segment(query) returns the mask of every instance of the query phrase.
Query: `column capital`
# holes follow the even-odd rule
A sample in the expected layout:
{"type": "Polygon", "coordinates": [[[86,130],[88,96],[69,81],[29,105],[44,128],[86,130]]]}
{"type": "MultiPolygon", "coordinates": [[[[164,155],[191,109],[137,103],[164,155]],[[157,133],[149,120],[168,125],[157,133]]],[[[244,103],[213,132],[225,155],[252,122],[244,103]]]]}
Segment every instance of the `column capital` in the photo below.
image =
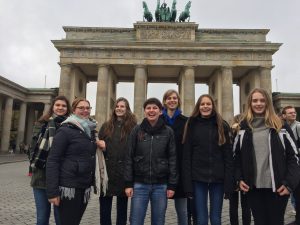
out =
{"type": "Polygon", "coordinates": [[[183,69],[195,69],[196,66],[197,68],[197,65],[185,65],[184,64],[183,69]]]}
{"type": "Polygon", "coordinates": [[[272,65],[262,65],[263,66],[259,66],[258,70],[259,68],[260,71],[266,69],[271,70],[276,66],[272,65]]]}
{"type": "Polygon", "coordinates": [[[99,64],[97,65],[98,69],[101,68],[105,67],[103,68],[109,68],[110,65],[108,64],[99,64]]]}
{"type": "Polygon", "coordinates": [[[233,66],[221,66],[220,69],[221,71],[226,70],[232,70],[233,68],[233,66]]]}
{"type": "Polygon", "coordinates": [[[135,64],[134,67],[137,68],[146,68],[146,65],[142,64],[135,64]]]}
{"type": "Polygon", "coordinates": [[[72,68],[73,66],[73,64],[71,63],[62,63],[60,62],[58,63],[60,67],[68,67],[72,68]]]}

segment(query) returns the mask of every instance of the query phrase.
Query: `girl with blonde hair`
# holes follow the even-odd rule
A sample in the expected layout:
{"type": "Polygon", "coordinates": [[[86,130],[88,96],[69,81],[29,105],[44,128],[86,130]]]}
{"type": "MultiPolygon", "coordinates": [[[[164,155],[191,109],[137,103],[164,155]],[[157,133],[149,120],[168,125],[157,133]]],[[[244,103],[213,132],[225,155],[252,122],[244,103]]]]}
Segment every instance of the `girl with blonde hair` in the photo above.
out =
{"type": "Polygon", "coordinates": [[[284,225],[284,215],[289,195],[295,188],[299,181],[300,177],[299,160],[296,155],[297,151],[295,144],[288,132],[284,129],[280,118],[275,114],[271,99],[266,90],[260,88],[256,88],[249,94],[247,102],[246,110],[243,116],[238,133],[235,139],[233,148],[235,157],[236,173],[236,178],[239,184],[239,188],[247,195],[248,200],[254,219],[255,225],[284,225]]]}

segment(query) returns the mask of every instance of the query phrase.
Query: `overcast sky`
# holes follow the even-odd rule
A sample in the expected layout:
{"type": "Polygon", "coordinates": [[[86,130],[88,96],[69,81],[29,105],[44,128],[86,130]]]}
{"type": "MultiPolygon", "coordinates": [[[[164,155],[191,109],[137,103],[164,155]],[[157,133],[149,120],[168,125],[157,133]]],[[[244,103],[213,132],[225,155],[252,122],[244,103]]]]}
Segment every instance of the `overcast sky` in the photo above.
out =
{"type": "MultiPolygon", "coordinates": [[[[122,27],[132,28],[134,22],[142,20],[142,0],[111,0],[107,1],[97,0],[0,0],[0,75],[26,87],[44,87],[45,74],[47,78],[46,87],[58,87],[59,81],[60,68],[57,63],[59,59],[59,53],[54,47],[50,40],[59,40],[66,36],[61,26],[122,27]]],[[[266,40],[276,43],[283,43],[278,52],[273,55],[273,63],[274,67],[272,71],[273,91],[290,92],[300,92],[300,47],[299,43],[300,37],[300,0],[294,0],[218,0],[193,0],[191,10],[191,22],[196,22],[200,28],[238,28],[271,29],[266,40]]],[[[125,95],[125,89],[133,91],[133,86],[120,84],[118,95],[125,95]]],[[[149,87],[149,94],[160,98],[161,93],[156,91],[157,84],[149,87]]],[[[188,0],[177,0],[177,10],[182,11],[188,0]]],[[[146,0],[150,11],[154,12],[156,5],[156,0],[146,0]]],[[[196,96],[207,91],[207,87],[199,91],[196,85],[196,96]]],[[[88,97],[93,98],[93,88],[90,89],[88,97]]],[[[173,0],[165,0],[169,7],[173,0]]],[[[164,88],[176,87],[174,84],[164,88]]],[[[132,98],[132,94],[124,97],[132,98]]]]}

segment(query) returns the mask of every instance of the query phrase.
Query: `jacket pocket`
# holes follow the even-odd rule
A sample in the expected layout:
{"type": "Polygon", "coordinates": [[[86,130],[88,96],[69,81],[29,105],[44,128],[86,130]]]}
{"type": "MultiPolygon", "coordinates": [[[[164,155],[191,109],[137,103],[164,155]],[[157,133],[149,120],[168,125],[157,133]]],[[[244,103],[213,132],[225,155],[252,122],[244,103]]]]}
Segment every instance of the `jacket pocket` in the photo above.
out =
{"type": "Polygon", "coordinates": [[[134,164],[134,173],[137,175],[143,175],[144,167],[146,165],[142,165],[144,164],[143,162],[144,156],[136,156],[133,158],[134,164]]]}
{"type": "Polygon", "coordinates": [[[156,174],[157,172],[157,177],[165,177],[169,175],[169,169],[168,160],[164,158],[158,158],[156,161],[156,165],[157,169],[156,174]]]}
{"type": "Polygon", "coordinates": [[[169,139],[169,137],[168,136],[158,135],[159,136],[155,136],[155,139],[159,146],[167,146],[169,139]]]}
{"type": "Polygon", "coordinates": [[[86,161],[77,161],[78,165],[78,175],[89,174],[92,172],[91,167],[91,163],[86,161]]]}
{"type": "Polygon", "coordinates": [[[63,162],[61,168],[61,172],[62,176],[66,175],[67,176],[76,176],[78,172],[78,165],[76,161],[67,160],[63,162]]]}

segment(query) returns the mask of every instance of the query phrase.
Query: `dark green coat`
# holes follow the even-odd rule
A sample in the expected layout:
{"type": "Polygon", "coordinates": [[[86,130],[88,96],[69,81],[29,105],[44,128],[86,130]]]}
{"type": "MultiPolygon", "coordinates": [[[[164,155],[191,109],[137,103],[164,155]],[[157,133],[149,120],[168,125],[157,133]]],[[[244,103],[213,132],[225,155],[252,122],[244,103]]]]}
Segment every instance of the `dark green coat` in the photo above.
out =
{"type": "Polygon", "coordinates": [[[124,173],[124,160],[126,152],[127,140],[127,136],[122,142],[120,139],[121,135],[121,131],[123,124],[121,121],[116,121],[114,125],[114,131],[111,138],[104,137],[104,130],[108,123],[103,124],[99,132],[99,136],[100,140],[104,140],[106,144],[106,150],[104,151],[104,155],[107,169],[108,179],[108,189],[105,196],[119,196],[126,197],[125,192],[124,173]]]}
{"type": "MultiPolygon", "coordinates": [[[[30,184],[33,188],[46,189],[46,173],[45,169],[43,169],[33,168],[31,180],[30,184]]],[[[47,126],[47,122],[43,123],[37,122],[34,127],[33,130],[33,134],[30,151],[30,157],[32,157],[34,149],[33,148],[35,147],[37,139],[40,134],[40,133],[45,131],[45,127],[47,126]]],[[[32,162],[32,159],[31,160],[32,162]]]]}

